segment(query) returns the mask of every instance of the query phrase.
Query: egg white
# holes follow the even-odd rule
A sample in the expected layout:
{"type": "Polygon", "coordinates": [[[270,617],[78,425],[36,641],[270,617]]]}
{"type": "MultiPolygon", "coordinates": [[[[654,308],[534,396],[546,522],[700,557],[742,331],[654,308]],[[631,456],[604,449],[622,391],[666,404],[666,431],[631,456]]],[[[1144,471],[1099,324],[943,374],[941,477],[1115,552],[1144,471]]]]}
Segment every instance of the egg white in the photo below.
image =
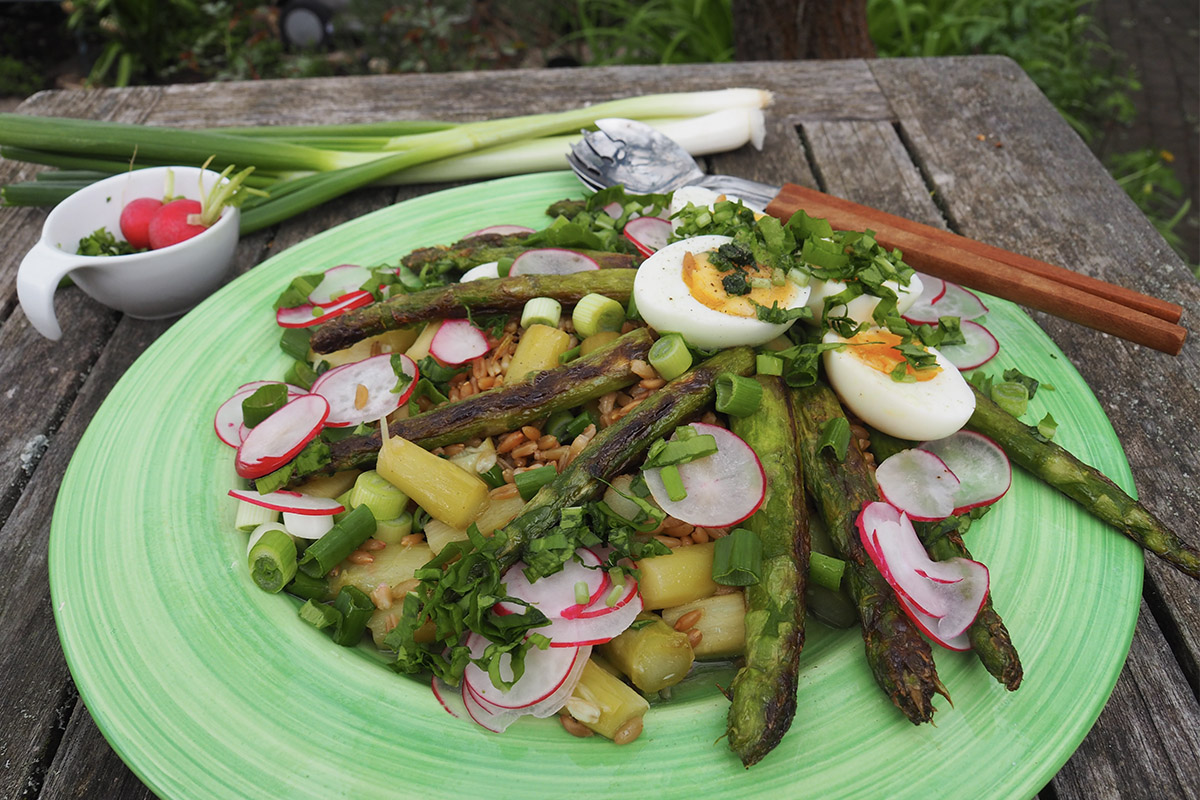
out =
{"type": "MultiPolygon", "coordinates": [[[[636,308],[644,320],[659,333],[679,333],[692,347],[710,349],[743,345],[760,346],[784,333],[793,323],[768,323],[757,319],[728,314],[708,307],[693,297],[682,277],[684,253],[699,253],[711,251],[733,239],[727,236],[707,235],[674,242],[659,250],[641,264],[635,277],[633,292],[636,308]]],[[[808,296],[808,288],[794,285],[788,309],[803,306],[808,296]]]]}
{"type": "MultiPolygon", "coordinates": [[[[890,435],[909,440],[922,441],[941,439],[958,431],[973,413],[975,406],[974,394],[958,370],[934,348],[927,348],[942,369],[934,378],[925,381],[899,382],[855,356],[853,345],[843,348],[826,351],[823,355],[824,367],[830,384],[848,409],[870,426],[890,435]]],[[[830,330],[822,339],[827,343],[847,341],[830,330]]]]}
{"type": "MultiPolygon", "coordinates": [[[[806,303],[812,312],[812,321],[819,324],[825,311],[825,298],[839,294],[846,289],[846,283],[842,281],[814,279],[810,282],[811,292],[806,303]]],[[[881,298],[864,293],[843,306],[836,306],[831,309],[835,316],[840,316],[841,309],[845,308],[845,315],[858,323],[873,324],[873,314],[881,298]]],[[[914,274],[907,285],[900,285],[897,281],[891,280],[884,281],[883,286],[897,294],[897,312],[902,314],[913,305],[923,292],[923,286],[918,276],[914,274]]]]}
{"type": "Polygon", "coordinates": [[[726,200],[735,202],[740,201],[749,209],[758,214],[764,214],[763,210],[735,196],[723,193],[701,186],[690,185],[678,188],[673,192],[671,202],[668,208],[673,227],[677,229],[682,222],[673,216],[690,204],[697,207],[706,207],[711,210],[717,201],[723,198],[726,200]]]}

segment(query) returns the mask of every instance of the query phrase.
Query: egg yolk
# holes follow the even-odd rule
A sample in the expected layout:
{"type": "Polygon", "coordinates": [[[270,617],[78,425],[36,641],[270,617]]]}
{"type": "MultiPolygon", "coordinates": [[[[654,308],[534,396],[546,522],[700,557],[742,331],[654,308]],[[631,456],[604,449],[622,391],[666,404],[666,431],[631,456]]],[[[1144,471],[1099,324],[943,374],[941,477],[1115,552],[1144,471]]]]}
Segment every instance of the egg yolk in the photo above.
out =
{"type": "MultiPolygon", "coordinates": [[[[742,295],[729,295],[722,280],[729,272],[720,270],[709,260],[708,253],[693,254],[689,252],[684,254],[682,265],[682,278],[690,293],[698,302],[711,309],[734,316],[757,318],[757,303],[769,308],[776,303],[782,308],[789,308],[797,287],[789,281],[780,286],[752,287],[749,293],[742,295]]],[[[747,282],[755,278],[772,278],[771,270],[757,264],[744,270],[747,282]]]]}
{"type": "MultiPolygon", "coordinates": [[[[898,364],[905,362],[905,357],[896,347],[903,342],[901,337],[887,330],[878,330],[860,332],[846,341],[850,346],[847,351],[860,361],[875,370],[890,375],[898,364]]],[[[906,364],[906,374],[919,382],[931,380],[941,371],[941,367],[936,365],[926,369],[914,370],[911,364],[906,364]]]]}

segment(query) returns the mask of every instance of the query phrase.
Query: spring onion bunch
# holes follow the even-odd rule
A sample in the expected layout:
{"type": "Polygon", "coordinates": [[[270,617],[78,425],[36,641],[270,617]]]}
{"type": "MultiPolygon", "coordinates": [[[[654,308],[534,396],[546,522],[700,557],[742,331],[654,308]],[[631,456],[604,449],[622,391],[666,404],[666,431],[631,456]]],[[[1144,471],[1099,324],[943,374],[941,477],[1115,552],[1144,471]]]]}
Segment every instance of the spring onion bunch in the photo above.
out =
{"type": "Polygon", "coordinates": [[[760,147],[763,133],[762,109],[770,103],[771,93],[755,89],[719,90],[629,97],[564,111],[456,124],[429,120],[320,126],[269,126],[195,130],[5,113],[0,115],[0,157],[58,168],[41,173],[35,181],[3,186],[0,195],[5,205],[51,205],[92,181],[133,168],[210,162],[218,170],[231,165],[255,168],[250,184],[268,195],[249,199],[242,207],[241,230],[245,234],[267,227],[365,185],[456,181],[566,168],[565,156],[581,129],[592,127],[598,118],[619,117],[643,120],[658,127],[695,155],[732,150],[749,142],[760,147]]]}

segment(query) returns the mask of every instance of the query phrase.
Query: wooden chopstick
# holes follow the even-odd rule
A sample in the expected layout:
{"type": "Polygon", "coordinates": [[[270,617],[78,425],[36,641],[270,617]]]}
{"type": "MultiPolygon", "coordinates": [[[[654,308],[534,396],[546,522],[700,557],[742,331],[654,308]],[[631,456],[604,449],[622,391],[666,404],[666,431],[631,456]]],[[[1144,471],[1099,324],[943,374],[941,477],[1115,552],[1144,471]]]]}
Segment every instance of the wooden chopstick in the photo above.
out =
{"type": "Polygon", "coordinates": [[[794,184],[786,184],[765,211],[784,220],[802,208],[811,216],[826,218],[836,230],[873,230],[880,245],[901,250],[907,263],[922,272],[1000,297],[1175,356],[1180,352],[1187,333],[1178,323],[1183,311],[1180,306],[1041,261],[794,184]]]}

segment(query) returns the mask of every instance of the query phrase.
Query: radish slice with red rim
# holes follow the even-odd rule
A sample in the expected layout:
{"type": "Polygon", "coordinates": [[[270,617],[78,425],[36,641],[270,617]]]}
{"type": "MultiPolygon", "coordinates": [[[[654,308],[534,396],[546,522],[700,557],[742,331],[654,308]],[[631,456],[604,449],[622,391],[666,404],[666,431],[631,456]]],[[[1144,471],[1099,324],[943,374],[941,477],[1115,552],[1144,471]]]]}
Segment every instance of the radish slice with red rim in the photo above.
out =
{"type": "Polygon", "coordinates": [[[910,616],[939,643],[950,642],[965,632],[977,616],[988,594],[989,576],[987,568],[979,562],[963,558],[934,561],[929,558],[910,521],[904,513],[886,503],[867,503],[856,522],[861,540],[873,561],[900,598],[910,616]],[[925,618],[917,619],[911,611],[919,611],[925,618]]]}
{"type": "Polygon", "coordinates": [[[466,706],[463,700],[461,687],[457,688],[452,686],[434,674],[431,679],[431,689],[439,704],[452,716],[459,719],[468,719],[469,717],[466,706]]]}
{"type": "Polygon", "coordinates": [[[643,256],[648,257],[666,245],[673,231],[671,221],[658,217],[639,217],[630,221],[625,225],[623,233],[643,256]]]}
{"type": "MultiPolygon", "coordinates": [[[[472,661],[467,664],[463,676],[463,682],[478,699],[493,708],[515,710],[528,709],[553,695],[569,677],[580,653],[579,649],[529,647],[525,655],[525,669],[523,675],[507,691],[497,688],[486,671],[472,661]]],[[[473,659],[482,657],[490,642],[480,634],[470,633],[465,641],[473,659]]],[[[500,654],[499,673],[505,681],[513,680],[510,653],[500,654]]]]}
{"type": "MultiPolygon", "coordinates": [[[[234,448],[238,447],[249,429],[245,426],[242,405],[243,401],[263,386],[281,383],[277,381],[256,381],[240,386],[233,395],[218,408],[214,420],[214,429],[221,441],[234,448]]],[[[289,399],[309,393],[299,387],[286,384],[289,399]]]]}
{"type": "Polygon", "coordinates": [[[961,330],[966,340],[964,344],[940,345],[937,350],[945,356],[960,370],[970,370],[978,368],[989,361],[999,352],[1000,346],[996,338],[982,325],[976,322],[964,319],[961,323],[961,330]]]}
{"type": "Polygon", "coordinates": [[[332,305],[322,307],[309,304],[289,308],[279,309],[276,313],[277,324],[281,327],[292,328],[309,327],[326,321],[347,311],[370,304],[375,299],[369,291],[357,290],[346,295],[332,305]]]}
{"type": "Polygon", "coordinates": [[[973,508],[991,504],[1002,497],[1010,488],[1012,476],[1011,462],[1001,447],[988,437],[973,431],[962,430],[946,438],[921,444],[918,448],[936,454],[959,479],[960,485],[954,499],[955,505],[954,514],[960,514],[973,508]]]}
{"type": "Polygon", "coordinates": [[[879,464],[876,470],[876,478],[884,499],[892,505],[908,514],[911,519],[924,520],[934,520],[946,518],[954,512],[960,481],[943,460],[932,452],[919,449],[907,449],[892,455],[879,464]]]}
{"type": "Polygon", "coordinates": [[[492,279],[499,278],[499,265],[496,260],[475,266],[463,273],[459,282],[468,282],[483,279],[492,279]]]}
{"type": "Polygon", "coordinates": [[[466,234],[463,238],[471,238],[491,234],[505,236],[524,233],[529,234],[535,232],[534,229],[525,226],[506,224],[498,224],[496,225],[488,226],[466,234]]]}
{"type": "Polygon", "coordinates": [[[513,723],[524,715],[522,711],[509,709],[496,709],[482,703],[475,694],[471,692],[465,680],[460,689],[460,697],[464,704],[464,708],[472,720],[482,727],[495,733],[503,733],[513,723]]]}
{"type": "Polygon", "coordinates": [[[552,617],[549,625],[533,629],[551,640],[551,649],[602,644],[611,640],[631,626],[644,606],[635,581],[627,575],[624,590],[612,588],[583,611],[571,617],[552,617]],[[619,591],[619,595],[612,604],[608,603],[610,594],[619,591]]]}
{"type": "MultiPolygon", "coordinates": [[[[508,595],[531,604],[548,617],[553,617],[577,614],[602,597],[611,584],[608,575],[601,567],[601,560],[593,551],[581,547],[576,552],[576,558],[567,561],[561,571],[532,582],[524,575],[525,562],[518,562],[508,569],[502,579],[508,595]],[[580,605],[576,596],[577,585],[583,583],[587,588],[588,600],[580,605]]],[[[498,605],[506,613],[523,613],[526,609],[517,603],[502,602],[498,605]]]]}
{"type": "Polygon", "coordinates": [[[227,493],[232,497],[251,504],[279,511],[298,515],[331,516],[345,511],[344,505],[335,499],[306,495],[290,490],[279,490],[265,494],[250,490],[232,489],[227,493]]]}
{"type": "Polygon", "coordinates": [[[249,479],[261,477],[273,471],[295,457],[320,431],[329,413],[330,407],[326,399],[316,394],[306,394],[289,402],[251,430],[240,444],[235,461],[235,471],[241,477],[249,479]]]}
{"type": "Polygon", "coordinates": [[[458,365],[486,354],[490,349],[486,335],[467,320],[463,319],[447,319],[440,326],[430,342],[429,351],[437,360],[445,364],[458,365]]]}
{"type": "Polygon", "coordinates": [[[665,512],[689,524],[707,527],[727,527],[739,523],[759,509],[765,496],[766,480],[762,465],[752,448],[743,440],[727,429],[703,423],[691,423],[697,434],[713,434],[718,448],[716,453],[678,466],[679,476],[688,495],[680,501],[671,500],[661,478],[661,468],[644,469],[643,475],[654,499],[665,512]]]}
{"type": "Polygon", "coordinates": [[[902,314],[903,318],[912,323],[937,324],[938,316],[932,307],[945,293],[946,283],[943,279],[923,273],[917,272],[917,276],[921,282],[922,292],[908,307],[902,314]]]}
{"type": "Polygon", "coordinates": [[[964,632],[954,637],[944,638],[937,633],[938,624],[939,620],[920,611],[903,595],[898,595],[898,600],[902,608],[920,631],[943,647],[957,651],[968,651],[972,649],[968,634],[964,632]]]}
{"type": "Polygon", "coordinates": [[[542,248],[524,251],[514,259],[509,271],[509,275],[550,274],[569,274],[582,271],[599,269],[599,265],[594,259],[574,251],[558,248],[542,248]]]}
{"type": "Polygon", "coordinates": [[[327,307],[337,304],[344,296],[360,290],[372,277],[371,268],[350,264],[344,264],[327,269],[321,282],[308,294],[308,302],[316,306],[327,307]]]}
{"type": "MultiPolygon", "coordinates": [[[[988,308],[975,293],[957,284],[947,281],[942,281],[943,287],[941,295],[934,300],[925,299],[936,295],[930,294],[928,285],[919,299],[902,314],[903,318],[911,323],[936,324],[941,316],[953,316],[965,320],[971,320],[982,316],[988,312],[988,308]]],[[[935,282],[941,280],[929,276],[929,280],[935,282]]],[[[923,273],[920,278],[925,281],[926,277],[923,273]]]]}
{"type": "Polygon", "coordinates": [[[324,397],[329,403],[330,411],[325,424],[330,427],[345,427],[379,419],[396,410],[409,399],[418,378],[418,368],[411,358],[402,354],[382,354],[336,367],[325,372],[311,386],[312,393],[324,397]],[[409,380],[399,393],[392,391],[399,380],[391,363],[394,355],[398,357],[403,365],[403,371],[409,380]]]}

